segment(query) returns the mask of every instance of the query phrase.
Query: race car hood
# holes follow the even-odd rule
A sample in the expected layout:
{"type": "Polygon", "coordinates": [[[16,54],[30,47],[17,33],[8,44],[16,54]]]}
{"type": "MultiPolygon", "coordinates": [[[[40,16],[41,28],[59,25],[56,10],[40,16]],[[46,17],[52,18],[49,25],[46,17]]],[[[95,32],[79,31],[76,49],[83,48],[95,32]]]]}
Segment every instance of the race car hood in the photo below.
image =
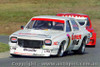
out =
{"type": "Polygon", "coordinates": [[[22,36],[29,37],[29,36],[32,37],[45,38],[53,38],[60,35],[60,34],[65,33],[63,31],[51,30],[37,30],[27,29],[23,29],[25,30],[20,30],[12,34],[13,35],[17,35],[15,36],[22,37],[20,36],[24,37],[22,36]]]}

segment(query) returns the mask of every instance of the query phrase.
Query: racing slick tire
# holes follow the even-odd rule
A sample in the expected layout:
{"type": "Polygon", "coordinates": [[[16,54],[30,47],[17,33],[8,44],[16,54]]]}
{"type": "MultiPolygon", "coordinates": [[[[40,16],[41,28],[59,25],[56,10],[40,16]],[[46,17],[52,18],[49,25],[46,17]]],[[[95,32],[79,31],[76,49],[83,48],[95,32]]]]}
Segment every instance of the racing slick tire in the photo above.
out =
{"type": "Polygon", "coordinates": [[[85,53],[85,49],[86,43],[84,38],[82,42],[82,43],[79,49],[77,50],[72,51],[77,54],[84,54],[85,53]]]}
{"type": "Polygon", "coordinates": [[[19,57],[19,55],[11,54],[9,54],[13,57],[19,57]]]}
{"type": "Polygon", "coordinates": [[[62,57],[64,53],[64,43],[62,43],[58,51],[57,55],[58,57],[62,57]]]}

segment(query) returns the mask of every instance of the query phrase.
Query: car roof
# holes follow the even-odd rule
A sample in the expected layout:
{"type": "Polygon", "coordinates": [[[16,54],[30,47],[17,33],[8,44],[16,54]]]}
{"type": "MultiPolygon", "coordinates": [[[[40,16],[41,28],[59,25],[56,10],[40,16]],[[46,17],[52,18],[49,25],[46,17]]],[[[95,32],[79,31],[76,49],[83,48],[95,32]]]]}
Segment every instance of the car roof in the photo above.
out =
{"type": "Polygon", "coordinates": [[[59,13],[56,15],[69,15],[80,16],[88,17],[88,15],[80,13],[59,13]]]}
{"type": "Polygon", "coordinates": [[[42,15],[40,16],[36,16],[31,18],[42,18],[53,19],[64,20],[75,19],[70,17],[69,19],[69,17],[67,18],[60,16],[56,16],[46,15],[42,15]]]}

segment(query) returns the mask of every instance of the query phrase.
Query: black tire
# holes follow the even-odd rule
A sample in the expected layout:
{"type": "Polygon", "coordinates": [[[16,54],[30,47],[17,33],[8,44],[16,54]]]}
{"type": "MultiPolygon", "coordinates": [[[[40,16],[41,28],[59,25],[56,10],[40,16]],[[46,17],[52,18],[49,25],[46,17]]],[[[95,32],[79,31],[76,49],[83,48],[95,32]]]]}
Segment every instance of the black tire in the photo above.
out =
{"type": "Polygon", "coordinates": [[[57,56],[60,57],[62,57],[64,53],[64,45],[62,44],[59,49],[58,52],[57,56]]]}
{"type": "Polygon", "coordinates": [[[77,50],[72,51],[77,54],[84,54],[85,52],[85,47],[86,45],[85,40],[83,40],[81,45],[79,49],[77,50]]]}
{"type": "Polygon", "coordinates": [[[19,55],[11,54],[9,54],[13,57],[19,57],[19,55]]]}
{"type": "Polygon", "coordinates": [[[92,45],[86,45],[86,47],[95,48],[96,46],[97,45],[90,46],[92,45]]]}

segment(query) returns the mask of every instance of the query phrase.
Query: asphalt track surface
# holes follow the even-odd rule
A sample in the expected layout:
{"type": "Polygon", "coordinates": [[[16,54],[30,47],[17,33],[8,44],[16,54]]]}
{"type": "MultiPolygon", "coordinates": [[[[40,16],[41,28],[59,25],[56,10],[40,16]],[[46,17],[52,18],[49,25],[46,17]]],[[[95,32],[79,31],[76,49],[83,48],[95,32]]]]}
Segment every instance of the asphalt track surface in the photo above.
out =
{"type": "MultiPolygon", "coordinates": [[[[91,47],[86,47],[86,51],[85,54],[81,55],[72,53],[65,55],[63,56],[65,57],[13,57],[9,56],[5,58],[0,58],[0,67],[100,67],[100,39],[97,39],[97,43],[95,48],[91,47]]],[[[0,36],[0,42],[7,43],[8,43],[8,36],[0,36]]]]}

